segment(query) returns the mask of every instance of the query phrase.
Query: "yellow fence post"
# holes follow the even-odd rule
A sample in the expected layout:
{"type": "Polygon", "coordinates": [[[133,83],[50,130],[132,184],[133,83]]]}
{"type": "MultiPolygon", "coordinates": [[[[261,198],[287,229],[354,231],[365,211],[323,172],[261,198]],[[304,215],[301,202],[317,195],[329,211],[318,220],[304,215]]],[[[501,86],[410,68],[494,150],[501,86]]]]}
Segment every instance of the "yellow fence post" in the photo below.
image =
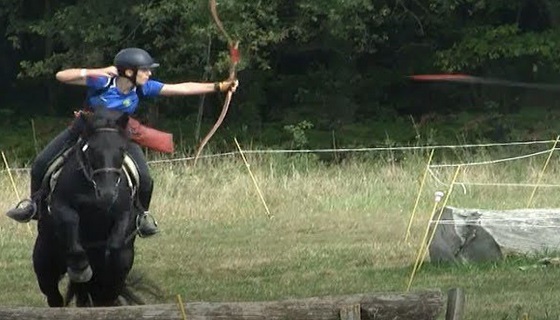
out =
{"type": "Polygon", "coordinates": [[[538,176],[537,181],[537,182],[534,187],[528,202],[527,204],[527,208],[529,208],[536,193],[537,188],[540,183],[546,169],[548,165],[556,147],[560,139],[560,134],[556,139],[552,148],[547,158],[543,167],[538,176]]]}
{"type": "Polygon", "coordinates": [[[426,240],[428,237],[430,225],[437,209],[438,204],[441,199],[442,194],[436,195],[433,208],[430,216],[428,222],[422,241],[420,242],[420,246],[414,266],[407,286],[407,292],[409,291],[416,273],[420,268],[422,264],[422,260],[426,253],[435,233],[437,225],[441,217],[444,208],[451,194],[458,175],[463,165],[458,165],[447,193],[444,202],[437,219],[430,238],[427,244],[426,240]]]}
{"type": "Polygon", "coordinates": [[[410,231],[415,214],[419,203],[427,175],[430,167],[434,152],[434,149],[432,149],[429,158],[428,162],[425,169],[421,183],[419,189],[413,209],[407,228],[405,238],[405,242],[407,242],[410,235],[410,231]]]}

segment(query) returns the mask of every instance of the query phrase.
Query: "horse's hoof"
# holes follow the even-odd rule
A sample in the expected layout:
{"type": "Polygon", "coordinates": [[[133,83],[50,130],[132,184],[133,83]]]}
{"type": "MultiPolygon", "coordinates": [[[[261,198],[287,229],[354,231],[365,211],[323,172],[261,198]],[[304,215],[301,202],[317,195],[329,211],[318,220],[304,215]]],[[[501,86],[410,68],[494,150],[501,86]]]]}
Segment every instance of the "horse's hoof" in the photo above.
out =
{"type": "Polygon", "coordinates": [[[83,283],[88,282],[92,277],[93,273],[91,268],[89,265],[83,270],[77,271],[70,268],[67,269],[67,271],[69,278],[72,282],[83,283]]]}

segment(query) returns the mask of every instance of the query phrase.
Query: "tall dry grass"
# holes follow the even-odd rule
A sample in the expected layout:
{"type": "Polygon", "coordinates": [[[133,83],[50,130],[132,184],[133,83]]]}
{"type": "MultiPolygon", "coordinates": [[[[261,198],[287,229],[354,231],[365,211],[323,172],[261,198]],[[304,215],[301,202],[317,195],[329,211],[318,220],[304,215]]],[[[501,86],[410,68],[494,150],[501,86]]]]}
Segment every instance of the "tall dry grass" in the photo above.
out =
{"type": "MultiPolygon", "coordinates": [[[[353,155],[335,163],[320,162],[314,155],[249,155],[248,162],[274,218],[269,219],[243,162],[237,156],[201,161],[193,168],[190,163],[165,163],[152,165],[151,169],[156,182],[152,210],[160,223],[161,233],[153,238],[139,240],[135,267],[147,273],[171,296],[180,292],[187,300],[261,300],[359,292],[405,290],[433,204],[433,193],[438,190],[447,191],[456,167],[433,168],[425,183],[412,227],[409,241],[403,240],[427,161],[425,152],[394,153],[353,155]]],[[[550,311],[559,295],[546,288],[560,278],[556,269],[527,274],[518,270],[517,264],[530,263],[522,259],[497,265],[450,267],[425,265],[415,277],[412,288],[438,287],[444,290],[454,286],[464,286],[469,294],[468,319],[514,318],[524,312],[538,316],[550,311]]],[[[447,204],[451,206],[502,209],[525,208],[533,188],[518,186],[471,185],[467,183],[493,184],[498,183],[534,183],[538,180],[547,156],[543,155],[500,163],[476,166],[464,165],[456,180],[465,184],[455,186],[447,204]]],[[[0,223],[0,305],[45,305],[33,278],[30,258],[35,230],[11,221],[2,215],[0,223]]],[[[517,150],[479,151],[475,154],[465,151],[437,155],[433,164],[476,162],[519,155],[524,151],[517,150]]],[[[532,207],[560,207],[556,187],[544,186],[537,189],[532,207]]],[[[0,174],[0,211],[5,211],[18,201],[5,171],[0,174]]],[[[560,176],[557,155],[553,155],[540,183],[554,185],[560,176]]],[[[27,173],[14,173],[19,193],[26,196],[28,181],[27,173]]]]}

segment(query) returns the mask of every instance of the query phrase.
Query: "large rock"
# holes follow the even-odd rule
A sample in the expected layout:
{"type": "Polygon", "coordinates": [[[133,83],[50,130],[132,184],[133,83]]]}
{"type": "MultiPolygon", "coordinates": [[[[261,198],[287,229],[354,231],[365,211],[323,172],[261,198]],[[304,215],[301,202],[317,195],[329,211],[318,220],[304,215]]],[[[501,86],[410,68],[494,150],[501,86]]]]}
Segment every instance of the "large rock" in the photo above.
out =
{"type": "MultiPolygon", "coordinates": [[[[510,254],[529,255],[556,252],[560,246],[560,233],[558,229],[560,225],[560,209],[522,209],[498,211],[494,210],[445,207],[439,223],[432,222],[430,226],[430,235],[435,225],[437,230],[429,247],[430,262],[452,262],[456,263],[471,262],[494,261],[500,260],[506,255],[510,254]]],[[[432,220],[437,219],[438,211],[432,220]]]]}

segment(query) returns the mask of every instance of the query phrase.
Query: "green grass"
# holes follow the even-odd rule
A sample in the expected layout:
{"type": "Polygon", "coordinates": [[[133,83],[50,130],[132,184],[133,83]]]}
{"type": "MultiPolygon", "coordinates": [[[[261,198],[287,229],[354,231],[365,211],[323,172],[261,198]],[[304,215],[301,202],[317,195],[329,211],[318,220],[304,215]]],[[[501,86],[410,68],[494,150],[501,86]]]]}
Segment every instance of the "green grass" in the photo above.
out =
{"type": "MultiPolygon", "coordinates": [[[[243,162],[237,158],[202,160],[193,168],[183,163],[151,165],[156,184],[152,210],[158,219],[162,232],[154,238],[138,240],[135,268],[146,273],[166,291],[166,302],[173,302],[177,293],[188,301],[237,301],[264,300],[383,291],[405,291],[433,203],[433,191],[449,189],[428,176],[408,241],[404,238],[428,156],[417,153],[376,156],[368,155],[352,157],[338,164],[322,164],[310,156],[294,156],[264,155],[247,157],[274,219],[269,219],[243,162]],[[399,159],[398,163],[382,159],[399,159]]],[[[521,271],[519,267],[535,263],[539,257],[512,257],[500,263],[458,266],[431,265],[428,260],[415,276],[411,290],[437,288],[446,291],[453,287],[463,287],[467,294],[467,319],[524,319],[558,319],[560,312],[556,308],[560,293],[554,286],[560,279],[560,269],[552,267],[521,271]]],[[[46,306],[35,282],[30,259],[35,233],[34,226],[20,225],[0,215],[0,305],[21,306],[25,305],[46,306]]],[[[525,208],[532,188],[476,186],[456,186],[447,204],[452,206],[497,209],[525,208]]],[[[457,181],[468,182],[535,183],[546,159],[546,155],[493,165],[469,167],[460,173],[457,181]]],[[[537,190],[532,207],[560,207],[560,198],[555,188],[543,188],[537,190]]],[[[5,211],[17,201],[6,172],[0,174],[0,211],[5,211]]],[[[437,163],[453,161],[473,162],[496,157],[480,151],[476,156],[463,152],[437,158],[437,163]]],[[[557,155],[553,157],[540,183],[556,184],[560,175],[557,155]]],[[[19,194],[27,195],[28,174],[15,174],[19,194]]],[[[455,168],[446,168],[433,171],[443,183],[450,183],[455,168]]],[[[502,157],[522,154],[518,148],[499,152],[502,157]]]]}

